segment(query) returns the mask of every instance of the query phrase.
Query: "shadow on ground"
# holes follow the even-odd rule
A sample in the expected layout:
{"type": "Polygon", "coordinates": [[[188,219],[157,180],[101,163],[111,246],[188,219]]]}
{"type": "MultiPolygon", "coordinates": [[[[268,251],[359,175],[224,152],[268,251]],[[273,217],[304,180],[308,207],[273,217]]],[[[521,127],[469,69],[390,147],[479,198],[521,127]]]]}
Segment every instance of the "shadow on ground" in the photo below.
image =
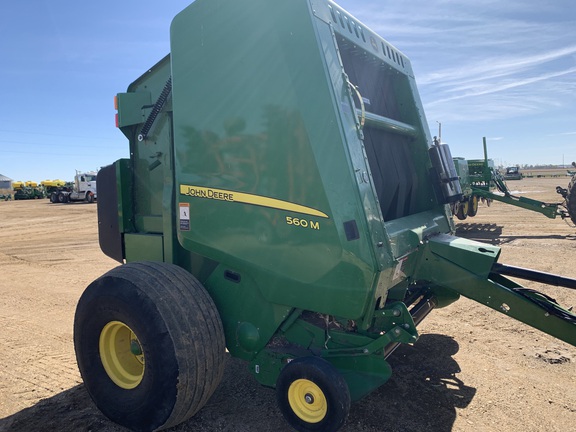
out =
{"type": "Polygon", "coordinates": [[[544,239],[571,240],[576,240],[576,235],[571,234],[565,235],[538,234],[530,235],[502,235],[503,226],[492,223],[481,224],[477,223],[461,223],[456,226],[456,235],[469,239],[491,244],[498,245],[509,243],[521,239],[537,240],[544,239]]]}
{"type": "MultiPolygon", "coordinates": [[[[456,408],[464,408],[472,401],[476,390],[467,386],[455,376],[461,370],[453,357],[460,347],[453,339],[443,335],[427,334],[422,336],[414,346],[401,346],[388,358],[394,372],[389,382],[365,398],[353,404],[347,423],[340,431],[345,432],[390,431],[410,431],[433,430],[437,432],[451,432],[456,415],[456,408]]],[[[225,375],[222,383],[207,405],[191,420],[169,431],[210,432],[214,431],[239,432],[290,431],[276,406],[274,391],[256,383],[243,361],[228,358],[225,375]]],[[[26,431],[53,432],[91,431],[122,432],[127,430],[110,422],[99,412],[90,399],[83,386],[79,385],[8,417],[0,420],[0,431],[22,432],[26,431]]]]}
{"type": "Polygon", "coordinates": [[[492,223],[481,224],[479,223],[460,223],[456,225],[456,235],[469,239],[496,245],[501,243],[500,236],[501,238],[503,226],[492,223]]]}

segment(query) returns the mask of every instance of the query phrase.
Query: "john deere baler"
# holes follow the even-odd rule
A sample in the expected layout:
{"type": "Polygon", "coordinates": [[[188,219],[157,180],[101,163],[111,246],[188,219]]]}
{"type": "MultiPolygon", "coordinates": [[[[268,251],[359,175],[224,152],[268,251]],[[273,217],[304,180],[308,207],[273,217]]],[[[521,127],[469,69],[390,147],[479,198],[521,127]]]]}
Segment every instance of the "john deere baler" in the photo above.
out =
{"type": "Polygon", "coordinates": [[[576,345],[575,316],[543,295],[526,290],[502,276],[510,267],[497,264],[499,248],[454,237],[449,204],[461,199],[460,187],[448,146],[432,141],[408,57],[329,0],[198,0],[174,18],[171,28],[171,53],[116,96],[118,126],[129,141],[130,157],[100,170],[98,207],[100,243],[104,253],[123,264],[95,280],[84,292],[77,307],[74,337],[78,362],[87,390],[101,411],[114,421],[136,430],[158,430],[181,423],[202,408],[222,378],[226,348],[232,356],[245,359],[258,382],[276,389],[280,409],[290,425],[300,431],[336,431],[344,424],[351,404],[382,385],[392,374],[386,359],[398,344],[417,341],[417,325],[433,308],[447,306],[462,294],[576,345]]]}

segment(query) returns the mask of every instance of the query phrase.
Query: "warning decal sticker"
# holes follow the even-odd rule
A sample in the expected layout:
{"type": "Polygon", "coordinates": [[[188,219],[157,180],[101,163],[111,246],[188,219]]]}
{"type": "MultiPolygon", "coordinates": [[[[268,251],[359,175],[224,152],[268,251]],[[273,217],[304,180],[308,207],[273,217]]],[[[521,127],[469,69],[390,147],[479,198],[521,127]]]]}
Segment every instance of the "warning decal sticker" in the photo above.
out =
{"type": "Polygon", "coordinates": [[[180,230],[185,231],[189,231],[190,229],[190,207],[189,203],[179,203],[179,210],[180,230]]]}

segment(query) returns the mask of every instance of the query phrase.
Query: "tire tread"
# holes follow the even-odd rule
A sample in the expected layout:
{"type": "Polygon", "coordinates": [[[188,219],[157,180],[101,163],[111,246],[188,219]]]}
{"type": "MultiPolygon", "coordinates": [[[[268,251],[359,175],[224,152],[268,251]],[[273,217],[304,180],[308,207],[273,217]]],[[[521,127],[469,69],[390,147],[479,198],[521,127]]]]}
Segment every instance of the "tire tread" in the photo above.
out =
{"type": "Polygon", "coordinates": [[[123,279],[136,288],[140,295],[146,296],[151,300],[165,324],[173,344],[178,366],[176,401],[166,422],[154,429],[158,430],[174,426],[191,417],[205,405],[220,382],[224,373],[225,353],[225,342],[223,328],[219,313],[211,297],[199,281],[191,274],[182,268],[172,264],[153,262],[133,262],[114,268],[96,280],[86,290],[79,303],[77,316],[82,304],[87,304],[98,296],[98,290],[90,288],[104,278],[111,280],[123,279]]]}

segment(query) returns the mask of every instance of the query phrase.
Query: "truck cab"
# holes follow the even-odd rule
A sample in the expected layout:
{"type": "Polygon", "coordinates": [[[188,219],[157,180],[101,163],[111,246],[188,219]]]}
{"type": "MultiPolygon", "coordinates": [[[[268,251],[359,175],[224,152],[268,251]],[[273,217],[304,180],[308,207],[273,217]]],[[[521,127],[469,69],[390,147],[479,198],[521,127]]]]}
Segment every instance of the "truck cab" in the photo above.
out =
{"type": "Polygon", "coordinates": [[[70,195],[70,200],[85,200],[89,202],[93,202],[97,197],[97,182],[96,180],[97,176],[97,172],[88,172],[84,173],[77,173],[75,176],[74,189],[70,195]]]}
{"type": "Polygon", "coordinates": [[[518,166],[513,166],[511,167],[507,167],[504,175],[504,179],[507,180],[520,180],[523,178],[519,168],[518,166]]]}

